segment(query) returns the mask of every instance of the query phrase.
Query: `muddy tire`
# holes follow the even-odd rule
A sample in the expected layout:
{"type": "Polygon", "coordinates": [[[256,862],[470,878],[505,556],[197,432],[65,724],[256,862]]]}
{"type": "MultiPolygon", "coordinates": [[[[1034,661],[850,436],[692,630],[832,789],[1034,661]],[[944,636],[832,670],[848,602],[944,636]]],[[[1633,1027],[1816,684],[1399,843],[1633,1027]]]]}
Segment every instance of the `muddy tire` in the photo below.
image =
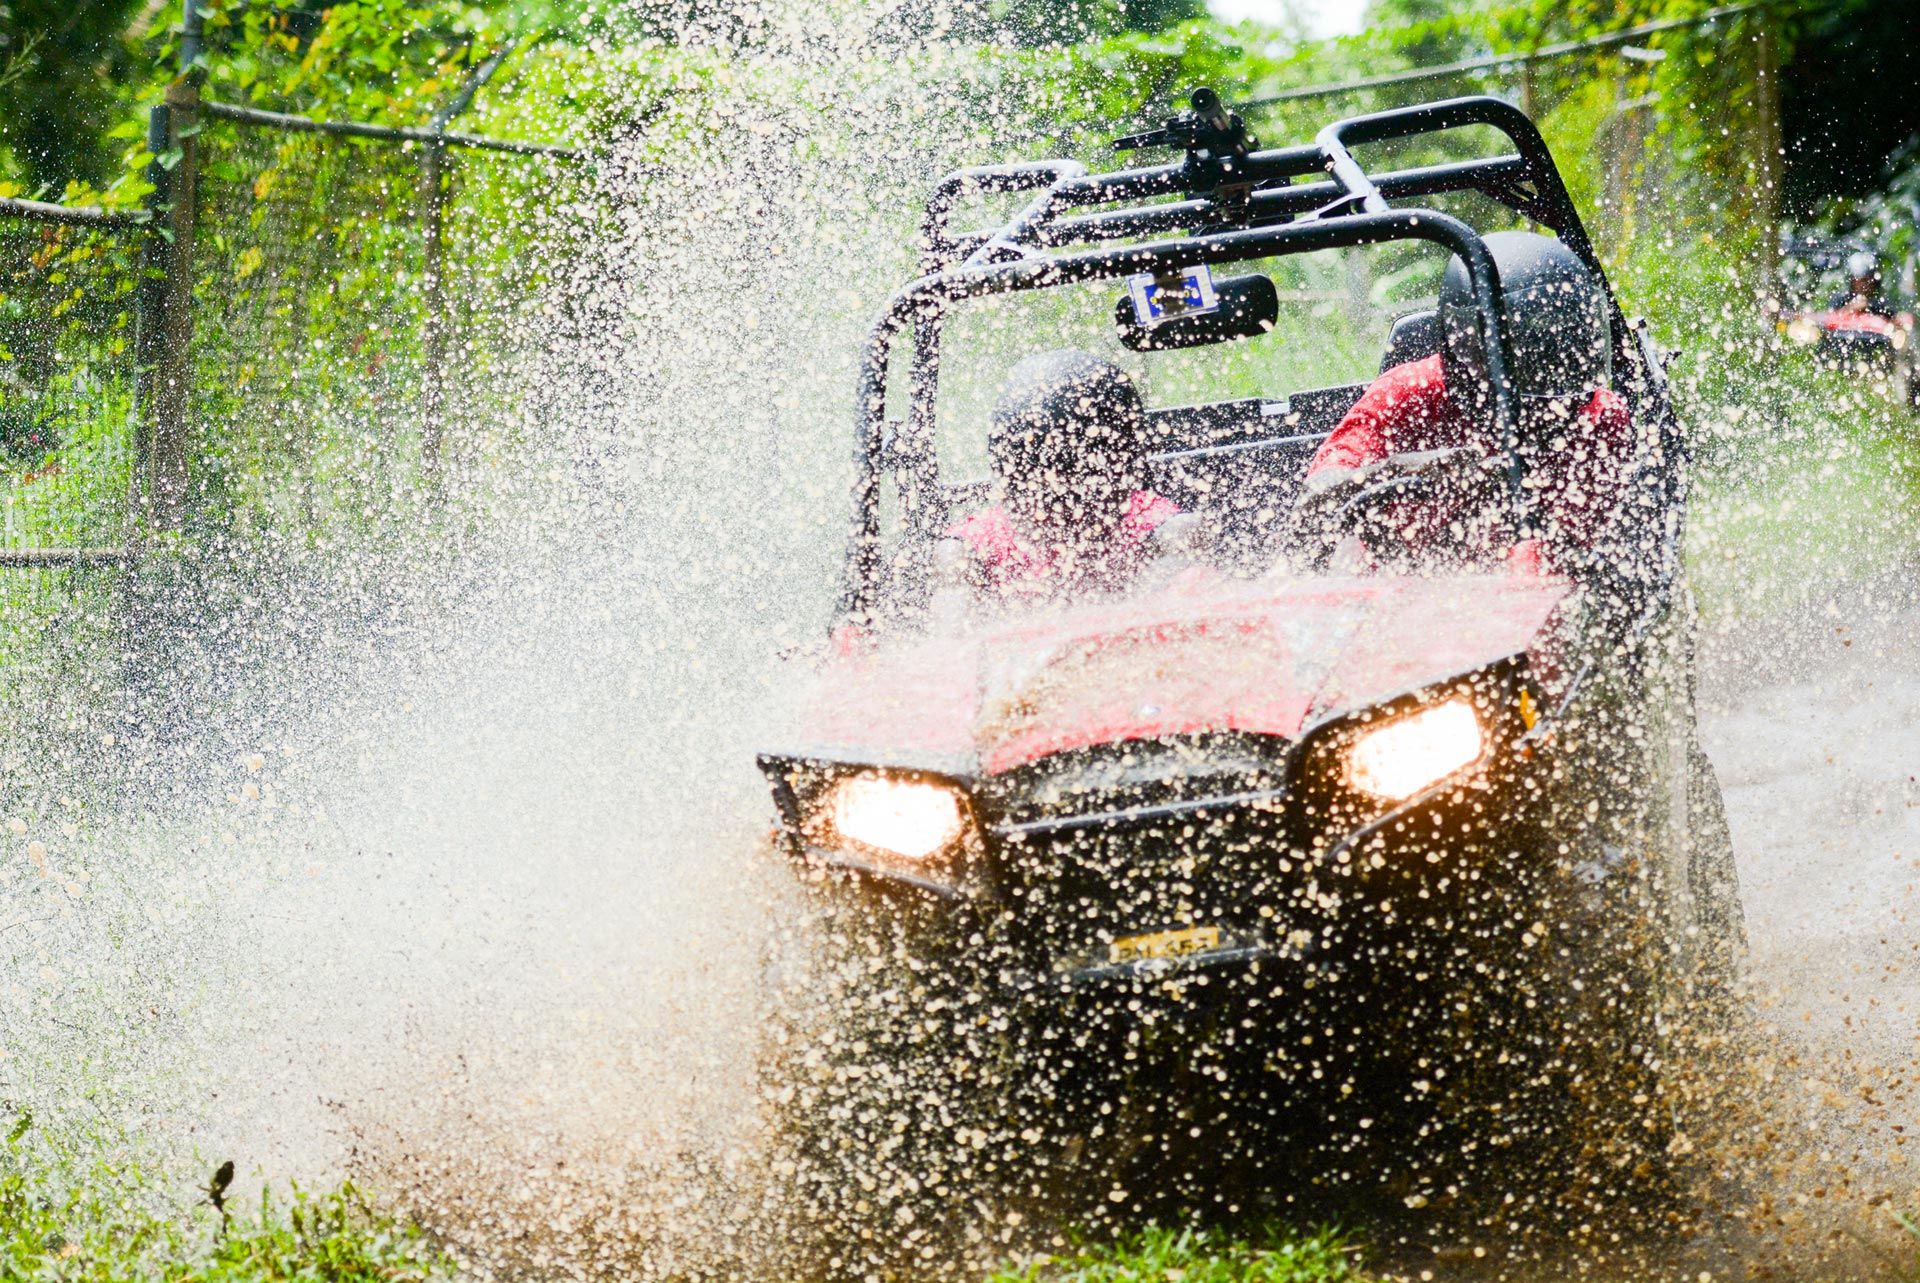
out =
{"type": "Polygon", "coordinates": [[[1689,748],[1689,813],[1692,819],[1689,835],[1688,868],[1695,913],[1697,962],[1692,985],[1700,1002],[1717,1007],[1729,1007],[1736,996],[1747,950],[1747,934],[1732,840],[1721,789],[1710,761],[1695,737],[1689,748]]]}
{"type": "Polygon", "coordinates": [[[1093,1107],[1097,1094],[1073,1077],[1036,1069],[1049,1034],[1017,1006],[987,1001],[988,985],[894,920],[853,903],[817,905],[786,942],[778,1025],[769,1029],[762,1067],[777,1203],[792,1210],[782,1230],[815,1278],[921,1278],[969,1261],[984,1266],[1007,1255],[1024,1227],[1073,1207],[1090,1190],[1106,1191],[1133,1150],[1120,1118],[1102,1119],[1093,1107]]]}
{"type": "Polygon", "coordinates": [[[1673,1135],[1673,1116],[1663,1100],[1664,1037],[1656,945],[1629,922],[1617,930],[1559,943],[1533,994],[1506,1003],[1505,1064],[1496,1063],[1475,1087],[1483,1108],[1499,1105],[1498,1122],[1483,1131],[1495,1143],[1503,1188],[1490,1192],[1518,1195],[1512,1214],[1548,1227],[1661,1202],[1670,1183],[1666,1159],[1673,1135]]]}

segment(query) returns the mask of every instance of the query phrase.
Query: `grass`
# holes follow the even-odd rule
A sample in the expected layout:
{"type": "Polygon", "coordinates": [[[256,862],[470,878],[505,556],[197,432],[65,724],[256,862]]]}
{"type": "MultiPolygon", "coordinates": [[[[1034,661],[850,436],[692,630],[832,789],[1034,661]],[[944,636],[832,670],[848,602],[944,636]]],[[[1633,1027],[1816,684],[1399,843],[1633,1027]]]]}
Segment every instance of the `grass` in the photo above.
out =
{"type": "Polygon", "coordinates": [[[1895,1222],[1911,1241],[1914,1255],[1901,1277],[1914,1283],[1920,1283],[1920,1216],[1897,1210],[1893,1215],[1895,1222]]]}
{"type": "Polygon", "coordinates": [[[1717,407],[1722,423],[1705,425],[1715,443],[1699,472],[1689,539],[1689,558],[1702,610],[1709,618],[1769,614],[1812,592],[1848,581],[1868,581],[1891,571],[1912,554],[1915,530],[1920,528],[1920,419],[1838,375],[1789,368],[1757,383],[1757,395],[1779,403],[1777,413],[1747,412],[1737,405],[1717,407]]]}
{"type": "Polygon", "coordinates": [[[1364,1283],[1352,1244],[1340,1233],[1327,1229],[1299,1235],[1277,1227],[1240,1239],[1220,1230],[1147,1226],[1110,1243],[1086,1245],[1070,1255],[1041,1258],[1003,1269],[990,1276],[988,1283],[1364,1283]]]}
{"type": "Polygon", "coordinates": [[[257,1203],[242,1211],[216,1206],[210,1189],[170,1192],[135,1160],[102,1150],[89,1154],[30,1137],[28,1121],[17,1122],[0,1153],[0,1281],[44,1280],[48,1283],[285,1283],[418,1283],[455,1276],[452,1263],[418,1232],[381,1214],[351,1184],[318,1194],[296,1188],[281,1198],[263,1190],[257,1203]]]}

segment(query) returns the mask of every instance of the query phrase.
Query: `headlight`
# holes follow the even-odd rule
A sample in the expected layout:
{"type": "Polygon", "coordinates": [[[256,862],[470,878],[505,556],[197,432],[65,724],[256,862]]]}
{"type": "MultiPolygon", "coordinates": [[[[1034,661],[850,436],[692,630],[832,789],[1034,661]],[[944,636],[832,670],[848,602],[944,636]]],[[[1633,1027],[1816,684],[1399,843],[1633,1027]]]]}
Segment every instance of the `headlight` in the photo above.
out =
{"type": "Polygon", "coordinates": [[[1483,737],[1476,714],[1466,700],[1456,698],[1404,717],[1364,734],[1352,744],[1348,754],[1348,779],[1355,788],[1381,799],[1401,801],[1475,762],[1483,752],[1483,737]]]}
{"type": "Polygon", "coordinates": [[[1821,327],[1812,321],[1802,318],[1798,318],[1785,325],[1785,334],[1794,343],[1804,345],[1816,343],[1822,336],[1821,327]]]}
{"type": "Polygon", "coordinates": [[[825,808],[835,831],[844,838],[912,860],[926,859],[951,843],[961,832],[965,823],[959,800],[952,789],[933,783],[860,774],[840,781],[832,790],[825,808]]]}

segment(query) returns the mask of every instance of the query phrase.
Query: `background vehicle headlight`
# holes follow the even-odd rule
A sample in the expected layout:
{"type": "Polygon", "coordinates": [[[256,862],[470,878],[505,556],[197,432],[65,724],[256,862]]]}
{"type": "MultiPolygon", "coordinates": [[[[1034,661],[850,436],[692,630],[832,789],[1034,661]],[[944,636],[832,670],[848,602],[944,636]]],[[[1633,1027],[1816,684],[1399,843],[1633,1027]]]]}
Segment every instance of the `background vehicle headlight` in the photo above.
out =
{"type": "Polygon", "coordinates": [[[1387,800],[1401,801],[1480,759],[1484,741],[1476,714],[1465,700],[1457,698],[1401,718],[1359,737],[1348,751],[1348,775],[1350,783],[1359,790],[1387,800]]]}
{"type": "Polygon", "coordinates": [[[835,831],[845,838],[910,859],[923,860],[950,844],[962,831],[964,820],[959,800],[954,791],[940,784],[868,775],[848,778],[835,785],[826,805],[835,831]]]}
{"type": "Polygon", "coordinates": [[[1784,334],[1794,343],[1804,345],[1816,343],[1822,336],[1822,329],[1814,322],[1804,319],[1797,319],[1787,323],[1784,334]]]}

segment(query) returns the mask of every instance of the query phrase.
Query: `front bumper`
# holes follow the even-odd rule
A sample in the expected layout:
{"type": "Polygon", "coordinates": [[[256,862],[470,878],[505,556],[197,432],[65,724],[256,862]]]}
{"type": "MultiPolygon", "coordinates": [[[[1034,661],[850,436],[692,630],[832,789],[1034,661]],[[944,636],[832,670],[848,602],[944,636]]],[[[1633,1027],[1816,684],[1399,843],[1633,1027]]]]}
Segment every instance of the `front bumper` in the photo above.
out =
{"type": "Polygon", "coordinates": [[[1220,992],[1245,975],[1257,985],[1366,987],[1404,972],[1416,984],[1479,954],[1533,946],[1554,858],[1542,835],[1549,814],[1543,736],[1534,735],[1523,662],[1516,661],[1313,729],[1296,742],[1216,734],[1186,740],[1118,743],[1042,759],[984,781],[890,768],[948,782],[969,806],[966,842],[935,868],[886,862],[833,846],[807,831],[808,787],[819,797],[838,775],[875,769],[857,761],[763,758],[784,816],[790,855],[908,935],[912,951],[982,988],[1028,994],[1105,992],[1138,996],[1173,987],[1220,992]],[[1360,797],[1344,781],[1344,750],[1385,719],[1464,694],[1473,701],[1487,748],[1478,763],[1395,806],[1360,797]]]}
{"type": "Polygon", "coordinates": [[[1276,993],[1425,984],[1445,973],[1533,947],[1556,861],[1518,799],[1533,792],[1525,783],[1483,775],[1396,808],[1331,839],[1283,796],[1209,798],[1136,812],[989,830],[1004,899],[967,937],[967,947],[998,964],[990,968],[1001,984],[1067,993],[1139,994],[1178,989],[1201,1001],[1251,984],[1276,993]],[[1175,956],[1151,956],[1161,939],[1183,949],[1175,956]],[[1182,947],[1198,931],[1215,936],[1189,952],[1182,947]]]}

